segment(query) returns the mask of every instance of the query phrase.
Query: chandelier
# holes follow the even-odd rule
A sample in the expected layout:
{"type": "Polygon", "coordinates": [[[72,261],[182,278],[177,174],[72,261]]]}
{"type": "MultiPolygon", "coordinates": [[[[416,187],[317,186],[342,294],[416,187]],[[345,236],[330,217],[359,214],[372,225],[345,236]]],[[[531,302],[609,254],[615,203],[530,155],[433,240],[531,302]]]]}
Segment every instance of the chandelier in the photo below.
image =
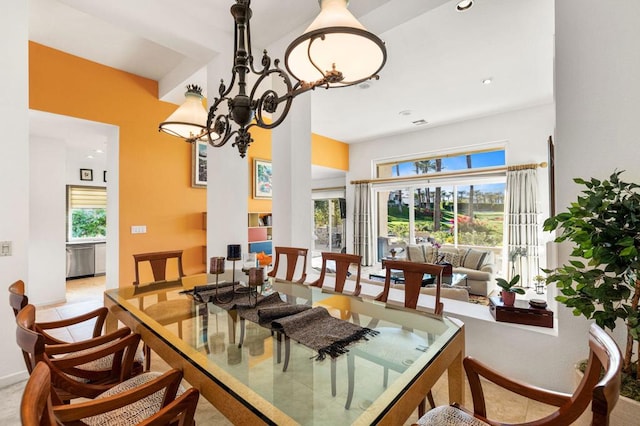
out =
{"type": "Polygon", "coordinates": [[[260,61],[260,68],[256,68],[251,46],[250,20],[252,16],[249,0],[237,0],[230,10],[235,22],[234,45],[234,59],[231,78],[228,87],[222,80],[208,114],[202,105],[202,89],[195,85],[188,85],[184,104],[159,125],[159,130],[182,138],[191,143],[197,140],[206,141],[213,147],[221,147],[235,136],[233,144],[238,150],[241,157],[245,157],[248,147],[253,141],[249,130],[255,126],[264,129],[272,129],[281,124],[289,112],[293,98],[317,87],[324,88],[344,87],[358,84],[369,79],[379,79],[378,73],[386,63],[386,49],[384,43],[375,35],[367,31],[347,9],[348,0],[320,0],[321,12],[301,36],[295,39],[286,50],[284,59],[286,70],[282,69],[278,58],[272,62],[265,49],[260,61]],[[249,89],[247,78],[251,74],[255,75],[255,81],[249,89]]]}

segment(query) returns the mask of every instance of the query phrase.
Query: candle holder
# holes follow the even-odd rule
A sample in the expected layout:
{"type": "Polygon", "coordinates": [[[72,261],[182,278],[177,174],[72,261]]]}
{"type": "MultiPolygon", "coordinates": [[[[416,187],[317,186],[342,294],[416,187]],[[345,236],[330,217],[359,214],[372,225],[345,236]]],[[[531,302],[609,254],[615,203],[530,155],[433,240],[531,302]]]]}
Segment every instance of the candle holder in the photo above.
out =
{"type": "Polygon", "coordinates": [[[227,259],[233,262],[232,279],[234,285],[236,284],[235,275],[235,262],[242,259],[241,250],[241,245],[237,244],[231,244],[227,246],[227,259]]]}
{"type": "Polygon", "coordinates": [[[256,287],[264,285],[264,268],[260,267],[256,267],[248,269],[248,299],[250,307],[255,307],[257,304],[258,291],[256,287]],[[252,295],[253,297],[253,305],[252,302],[252,295]]]}
{"type": "Polygon", "coordinates": [[[216,278],[214,299],[219,303],[230,303],[233,299],[235,289],[235,281],[232,285],[234,289],[231,293],[231,296],[228,300],[220,298],[218,294],[218,279],[219,275],[225,272],[225,257],[212,257],[210,260],[210,273],[215,274],[216,278]]]}

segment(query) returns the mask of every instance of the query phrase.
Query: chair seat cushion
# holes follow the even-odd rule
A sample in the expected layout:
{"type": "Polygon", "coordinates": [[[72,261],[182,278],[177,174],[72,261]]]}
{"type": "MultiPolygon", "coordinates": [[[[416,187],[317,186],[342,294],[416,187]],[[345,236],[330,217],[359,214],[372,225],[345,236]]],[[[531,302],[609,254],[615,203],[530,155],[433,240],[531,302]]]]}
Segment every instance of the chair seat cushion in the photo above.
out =
{"type": "Polygon", "coordinates": [[[461,410],[451,406],[438,406],[428,412],[418,420],[417,425],[456,426],[486,426],[487,424],[461,410]]]}
{"type": "MultiPolygon", "coordinates": [[[[164,390],[161,390],[121,408],[96,416],[88,417],[81,420],[88,425],[135,425],[157,413],[161,408],[162,403],[164,396],[164,390]]],[[[99,395],[96,399],[112,396],[139,386],[159,377],[163,374],[155,371],[141,374],[117,385],[105,392],[99,395]]],[[[176,397],[184,393],[185,390],[181,385],[177,392],[176,397]]]]}
{"type": "MultiPolygon", "coordinates": [[[[90,362],[77,366],[78,369],[90,371],[104,371],[112,369],[114,355],[111,354],[90,362]]],[[[134,360],[134,364],[144,365],[145,357],[143,351],[139,348],[135,351],[134,360]]],[[[104,345],[100,345],[94,348],[63,355],[61,358],[80,355],[91,352],[102,347],[111,344],[106,342],[104,345]]],[[[73,379],[81,382],[88,383],[89,381],[85,379],[69,375],[73,379]]]]}

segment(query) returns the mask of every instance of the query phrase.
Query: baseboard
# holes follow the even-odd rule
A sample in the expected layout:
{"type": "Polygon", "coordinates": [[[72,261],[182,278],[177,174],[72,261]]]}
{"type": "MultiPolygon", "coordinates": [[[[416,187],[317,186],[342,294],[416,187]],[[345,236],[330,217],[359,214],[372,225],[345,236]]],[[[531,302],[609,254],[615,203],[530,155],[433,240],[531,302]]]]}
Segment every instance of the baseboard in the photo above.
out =
{"type": "Polygon", "coordinates": [[[0,389],[26,380],[30,377],[26,369],[20,372],[11,374],[6,376],[0,377],[0,389]]]}

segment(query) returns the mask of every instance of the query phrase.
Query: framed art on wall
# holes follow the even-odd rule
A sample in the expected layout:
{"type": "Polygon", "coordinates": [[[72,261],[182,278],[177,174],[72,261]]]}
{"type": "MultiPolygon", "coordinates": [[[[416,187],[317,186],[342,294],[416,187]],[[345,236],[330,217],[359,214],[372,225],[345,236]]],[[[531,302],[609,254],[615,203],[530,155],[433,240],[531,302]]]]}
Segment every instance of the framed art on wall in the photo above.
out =
{"type": "Polygon", "coordinates": [[[253,199],[268,199],[272,198],[272,165],[270,161],[259,159],[254,159],[253,199]]]}
{"type": "Polygon", "coordinates": [[[92,181],[93,179],[93,173],[92,169],[80,169],[80,180],[85,181],[92,181]]]}
{"type": "Polygon", "coordinates": [[[207,181],[207,141],[195,141],[192,145],[192,187],[206,187],[207,181]]]}

